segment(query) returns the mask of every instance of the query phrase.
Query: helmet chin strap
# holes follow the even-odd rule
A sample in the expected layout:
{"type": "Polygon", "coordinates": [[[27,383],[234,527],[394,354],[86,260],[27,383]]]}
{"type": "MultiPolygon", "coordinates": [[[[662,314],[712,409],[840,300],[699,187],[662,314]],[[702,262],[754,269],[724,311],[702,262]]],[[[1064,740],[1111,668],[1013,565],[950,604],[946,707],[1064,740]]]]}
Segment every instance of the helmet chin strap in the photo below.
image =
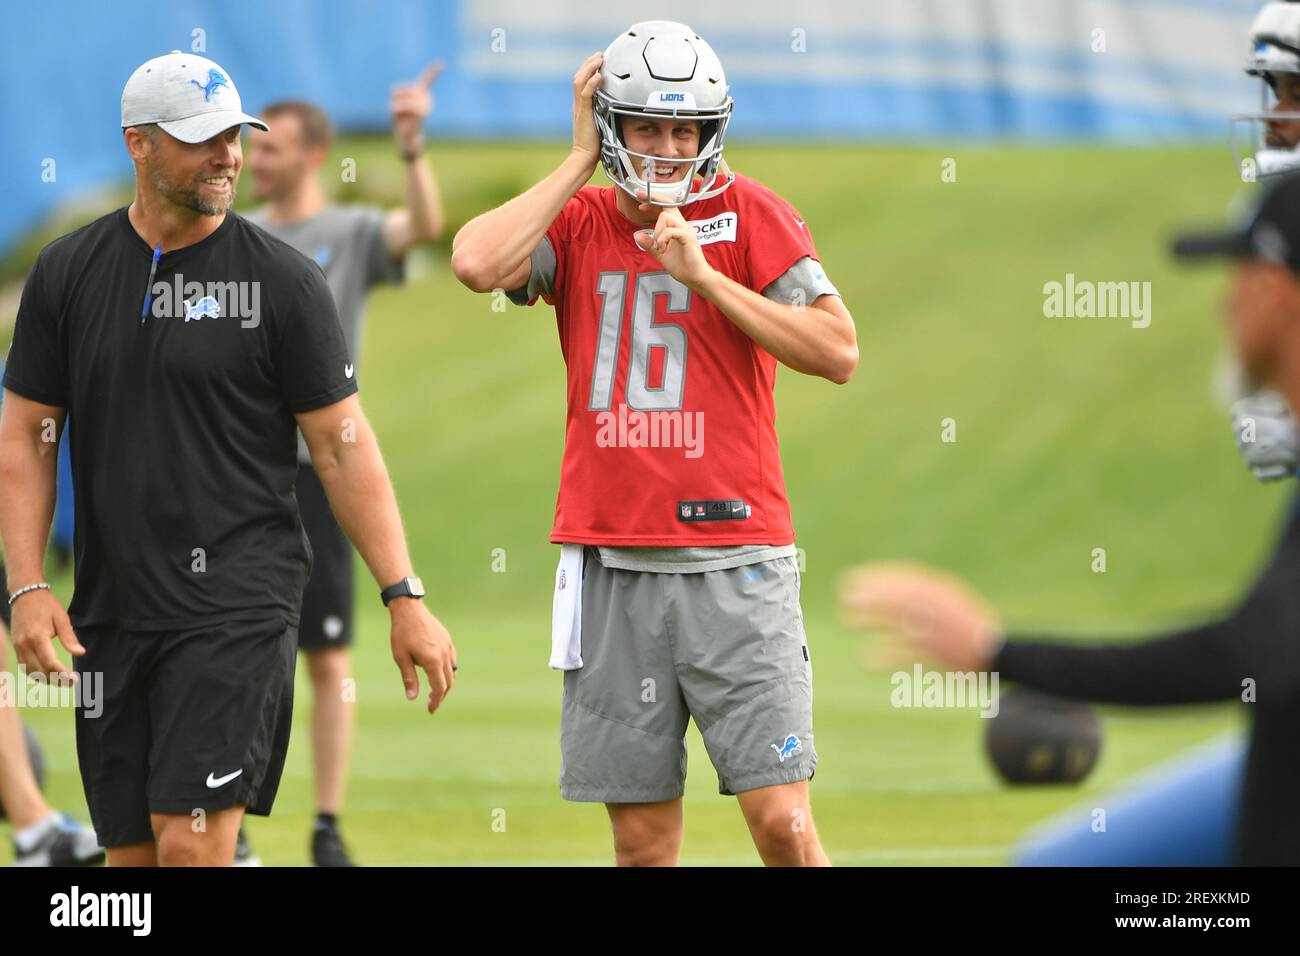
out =
{"type": "MultiPolygon", "coordinates": [[[[631,175],[627,177],[630,184],[622,187],[640,203],[668,207],[682,207],[717,196],[726,190],[735,180],[735,175],[730,170],[726,160],[719,158],[718,168],[704,190],[694,195],[690,192],[696,176],[692,167],[688,167],[688,173],[680,180],[667,183],[653,183],[653,168],[643,180],[631,175]],[[646,191],[646,199],[636,195],[640,189],[646,191]],[[724,177],[722,183],[713,187],[720,177],[724,177]]],[[[652,160],[648,159],[644,163],[653,166],[652,160]]],[[[635,169],[634,161],[631,165],[635,169]]]]}
{"type": "Polygon", "coordinates": [[[654,160],[647,158],[644,162],[643,181],[633,184],[636,189],[645,188],[647,200],[653,204],[661,204],[674,206],[683,204],[689,194],[694,176],[694,167],[685,163],[676,163],[683,168],[684,173],[680,180],[663,183],[655,181],[654,160]]]}

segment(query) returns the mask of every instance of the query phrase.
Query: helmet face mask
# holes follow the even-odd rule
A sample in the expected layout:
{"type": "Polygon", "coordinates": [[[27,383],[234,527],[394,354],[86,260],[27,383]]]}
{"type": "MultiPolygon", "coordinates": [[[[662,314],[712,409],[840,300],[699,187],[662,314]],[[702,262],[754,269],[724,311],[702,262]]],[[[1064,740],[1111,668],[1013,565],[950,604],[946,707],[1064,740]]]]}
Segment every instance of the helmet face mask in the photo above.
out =
{"type": "MultiPolygon", "coordinates": [[[[1269,143],[1269,134],[1273,123],[1300,122],[1300,109],[1287,111],[1277,109],[1278,99],[1274,91],[1277,77],[1271,74],[1262,76],[1261,112],[1232,115],[1229,119],[1229,140],[1238,172],[1244,172],[1248,160],[1253,162],[1255,179],[1269,180],[1300,168],[1300,144],[1288,146],[1269,143]]],[[[1295,73],[1300,79],[1300,69],[1295,73]]]]}
{"type": "Polygon", "coordinates": [[[735,180],[722,161],[723,142],[733,106],[720,63],[708,44],[686,26],[668,21],[652,21],[634,25],[607,48],[601,69],[602,81],[593,98],[594,120],[601,139],[601,161],[608,179],[639,203],[665,207],[682,206],[720,194],[735,180]],[[699,149],[694,157],[670,158],[636,151],[627,146],[623,124],[634,119],[686,120],[700,123],[699,149]],[[681,172],[670,181],[657,181],[655,167],[675,167],[681,172]]]}

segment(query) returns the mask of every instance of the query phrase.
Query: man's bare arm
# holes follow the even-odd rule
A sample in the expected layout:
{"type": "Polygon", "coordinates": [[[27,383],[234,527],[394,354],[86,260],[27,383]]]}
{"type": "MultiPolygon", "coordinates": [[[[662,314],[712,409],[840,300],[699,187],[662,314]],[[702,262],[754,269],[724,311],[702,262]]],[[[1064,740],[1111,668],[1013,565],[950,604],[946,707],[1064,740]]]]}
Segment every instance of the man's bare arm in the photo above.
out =
{"type": "MultiPolygon", "coordinates": [[[[44,558],[55,505],[58,443],[65,419],[65,409],[38,403],[6,390],[0,417],[0,536],[4,543],[11,593],[44,580],[44,558]]],[[[71,675],[53,651],[51,640],[56,634],[65,648],[76,656],[84,653],[65,610],[48,590],[35,590],[21,596],[12,605],[12,638],[18,662],[29,673],[71,679],[71,675]]]]}
{"type": "Polygon", "coordinates": [[[574,140],[572,150],[557,169],[519,196],[465,224],[453,240],[452,268],[458,279],[475,292],[518,289],[527,282],[531,271],[530,256],[564,206],[589,180],[599,160],[600,141],[592,115],[592,97],[601,80],[599,71],[603,55],[595,54],[584,63],[574,78],[574,140]]]}
{"type": "Polygon", "coordinates": [[[749,289],[720,273],[715,273],[700,291],[755,342],[785,365],[799,372],[823,377],[837,384],[847,383],[856,369],[859,358],[855,326],[851,315],[838,295],[821,295],[809,306],[800,307],[777,302],[749,289]]]}
{"type": "Polygon", "coordinates": [[[383,233],[386,249],[393,259],[401,259],[415,245],[436,240],[441,236],[444,226],[444,213],[441,195],[433,169],[427,157],[422,156],[407,164],[406,181],[406,205],[387,212],[383,228],[383,233]]]}
{"type": "MultiPolygon", "coordinates": [[[[798,372],[825,377],[836,384],[845,384],[856,370],[859,357],[853,318],[837,295],[822,294],[809,306],[797,306],[774,301],[713,268],[705,257],[693,229],[686,223],[679,208],[663,209],[653,230],[644,230],[633,235],[639,247],[655,256],[673,277],[717,306],[737,327],[779,361],[798,372]]],[[[642,204],[643,212],[651,208],[642,204]]]]}
{"type": "Polygon", "coordinates": [[[332,509],[341,526],[382,588],[413,573],[393,489],[374,434],[362,411],[358,397],[354,395],[335,404],[296,416],[312,457],[313,465],[327,494],[332,509]]]}
{"type": "Polygon", "coordinates": [[[65,418],[64,409],[38,403],[6,390],[0,421],[0,531],[3,537],[10,585],[13,590],[44,579],[44,556],[55,505],[58,441],[65,418]]]}
{"type": "Polygon", "coordinates": [[[437,180],[429,160],[423,153],[423,125],[433,108],[432,85],[442,70],[442,62],[436,62],[427,67],[414,83],[398,86],[392,92],[390,107],[394,120],[394,137],[402,154],[419,156],[406,162],[404,206],[392,210],[386,215],[383,227],[383,236],[388,253],[394,259],[401,259],[413,245],[438,239],[444,227],[444,209],[437,180]]]}

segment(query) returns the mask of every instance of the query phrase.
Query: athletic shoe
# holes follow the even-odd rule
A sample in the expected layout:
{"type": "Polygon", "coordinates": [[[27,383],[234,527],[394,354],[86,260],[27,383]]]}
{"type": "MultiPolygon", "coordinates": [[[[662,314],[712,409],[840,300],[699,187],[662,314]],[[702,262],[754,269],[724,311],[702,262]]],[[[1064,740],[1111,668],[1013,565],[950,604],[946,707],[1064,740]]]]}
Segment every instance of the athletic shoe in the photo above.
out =
{"type": "Polygon", "coordinates": [[[238,832],[234,861],[232,865],[236,867],[260,867],[264,864],[254,855],[242,826],[238,832]]]}
{"type": "Polygon", "coordinates": [[[67,867],[90,866],[102,863],[106,857],[105,850],[99,846],[94,829],[81,824],[68,815],[60,813],[57,822],[49,826],[42,837],[35,845],[23,852],[14,841],[14,866],[25,867],[67,867]]]}
{"type": "Polygon", "coordinates": [[[336,827],[318,824],[313,833],[312,842],[312,850],[313,864],[318,867],[353,867],[357,865],[352,861],[336,827]]]}

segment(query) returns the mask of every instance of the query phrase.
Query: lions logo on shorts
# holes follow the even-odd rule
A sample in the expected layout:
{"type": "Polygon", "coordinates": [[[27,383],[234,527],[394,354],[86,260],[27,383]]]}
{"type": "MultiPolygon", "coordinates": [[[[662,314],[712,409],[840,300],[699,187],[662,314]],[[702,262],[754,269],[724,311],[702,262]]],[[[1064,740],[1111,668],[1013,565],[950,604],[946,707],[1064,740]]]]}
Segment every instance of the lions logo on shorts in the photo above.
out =
{"type": "Polygon", "coordinates": [[[774,744],[770,745],[777,753],[780,762],[783,763],[789,757],[803,752],[800,739],[796,735],[790,734],[785,739],[784,743],[779,747],[774,744]]]}

